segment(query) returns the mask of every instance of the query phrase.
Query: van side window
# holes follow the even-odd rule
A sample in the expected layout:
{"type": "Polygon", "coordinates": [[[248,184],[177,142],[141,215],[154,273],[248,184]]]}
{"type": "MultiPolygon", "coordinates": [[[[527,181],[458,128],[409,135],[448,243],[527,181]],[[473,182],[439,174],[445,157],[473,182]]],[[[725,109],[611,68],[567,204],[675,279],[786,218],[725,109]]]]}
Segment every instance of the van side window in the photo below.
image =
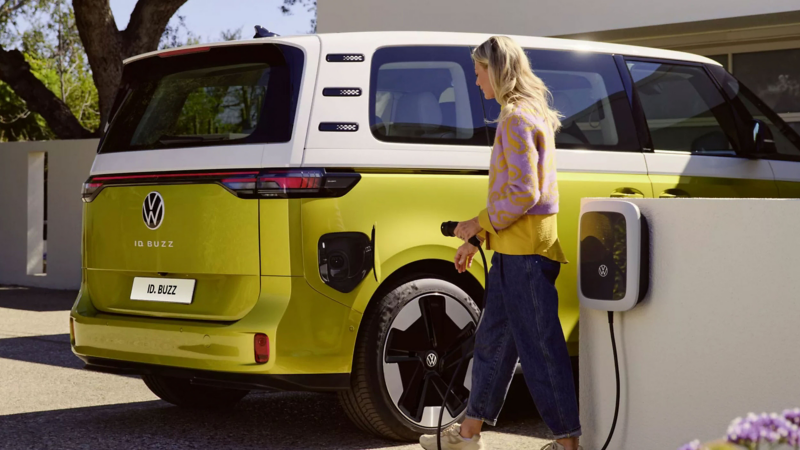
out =
{"type": "Polygon", "coordinates": [[[372,58],[370,100],[370,124],[373,135],[379,140],[393,142],[462,145],[488,145],[488,141],[471,56],[467,47],[441,47],[415,46],[411,47],[390,47],[377,50],[372,58]]]}
{"type": "MultiPolygon", "coordinates": [[[[529,49],[525,50],[535,74],[542,79],[552,94],[552,106],[562,114],[562,128],[556,136],[556,146],[561,149],[584,149],[599,150],[640,151],[628,99],[615,62],[611,55],[566,51],[529,49]]],[[[485,102],[489,121],[497,120],[500,108],[496,101],[489,99],[485,102]]],[[[489,135],[494,138],[495,122],[489,135]]]]}
{"type": "Polygon", "coordinates": [[[738,146],[737,128],[731,110],[722,95],[702,67],[695,66],[636,61],[628,61],[629,68],[646,117],[655,150],[683,151],[700,154],[721,155],[735,155],[735,150],[738,146]]]}

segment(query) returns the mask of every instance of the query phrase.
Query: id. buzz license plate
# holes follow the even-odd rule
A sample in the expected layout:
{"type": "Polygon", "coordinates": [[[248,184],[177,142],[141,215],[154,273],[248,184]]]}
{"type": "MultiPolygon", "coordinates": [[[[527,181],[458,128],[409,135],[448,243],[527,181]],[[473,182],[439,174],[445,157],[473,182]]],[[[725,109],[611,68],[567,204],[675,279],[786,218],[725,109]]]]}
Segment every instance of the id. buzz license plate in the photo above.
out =
{"type": "Polygon", "coordinates": [[[137,277],[134,280],[130,299],[134,300],[164,302],[186,304],[192,303],[196,280],[190,279],[147,278],[137,277]]]}

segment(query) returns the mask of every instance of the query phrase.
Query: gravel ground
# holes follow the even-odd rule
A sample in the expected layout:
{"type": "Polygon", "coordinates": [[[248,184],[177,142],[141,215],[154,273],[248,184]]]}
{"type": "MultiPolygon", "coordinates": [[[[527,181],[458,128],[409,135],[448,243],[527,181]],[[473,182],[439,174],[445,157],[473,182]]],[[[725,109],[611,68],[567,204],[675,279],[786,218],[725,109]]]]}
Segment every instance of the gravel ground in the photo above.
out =
{"type": "MultiPolygon", "coordinates": [[[[146,448],[155,449],[228,449],[420,449],[418,445],[388,441],[363,433],[349,422],[334,395],[305,393],[275,393],[253,392],[231,411],[221,412],[181,410],[156,398],[138,377],[108,375],[82,370],[83,363],[70,352],[68,314],[77,292],[0,287],[0,449],[33,448],[88,449],[146,448]]],[[[489,449],[537,449],[545,444],[549,431],[539,417],[521,379],[513,383],[498,428],[489,427],[483,435],[489,449]]]]}

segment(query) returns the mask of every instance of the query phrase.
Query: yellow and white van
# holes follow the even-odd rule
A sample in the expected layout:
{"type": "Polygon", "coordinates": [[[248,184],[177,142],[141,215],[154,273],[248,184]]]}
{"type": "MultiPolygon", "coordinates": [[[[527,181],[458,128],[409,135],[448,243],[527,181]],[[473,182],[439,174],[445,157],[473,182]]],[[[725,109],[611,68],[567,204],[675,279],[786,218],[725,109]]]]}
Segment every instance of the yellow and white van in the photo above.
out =
{"type": "MultiPolygon", "coordinates": [[[[139,374],[158,397],[178,405],[196,407],[230,406],[252,389],[336,391],[347,414],[364,430],[395,439],[412,439],[434,428],[447,382],[456,375],[456,389],[446,406],[445,423],[462,415],[471,385],[471,365],[454,374],[462,349],[453,344],[473,332],[482,300],[483,270],[478,261],[467,274],[457,274],[452,262],[459,240],[440,235],[442,221],[472,219],[485,204],[490,150],[499,105],[481,98],[469,52],[489,36],[476,34],[396,32],[276,37],[180,48],[141,55],[125,61],[122,85],[83,193],[84,211],[82,288],[71,314],[72,349],[92,370],[139,374]]],[[[555,106],[565,117],[556,140],[560,206],[559,233],[569,260],[558,280],[561,322],[572,353],[577,354],[576,244],[579,205],[581,197],[800,197],[800,136],[713,60],[696,55],[636,47],[517,36],[535,70],[551,89],[555,106]]]]}

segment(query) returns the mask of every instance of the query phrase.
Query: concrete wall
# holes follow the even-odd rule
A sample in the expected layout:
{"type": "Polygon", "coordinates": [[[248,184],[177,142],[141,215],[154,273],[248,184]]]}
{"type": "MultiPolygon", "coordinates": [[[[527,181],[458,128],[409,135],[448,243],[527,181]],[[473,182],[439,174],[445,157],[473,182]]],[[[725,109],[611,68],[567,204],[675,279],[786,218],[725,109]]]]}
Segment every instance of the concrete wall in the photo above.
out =
{"type": "Polygon", "coordinates": [[[0,284],[13,284],[60,289],[77,289],[80,285],[80,255],[82,218],[81,185],[87,178],[95,155],[97,140],[61,141],[13,143],[0,143],[0,284]],[[43,172],[44,152],[48,159],[48,228],[46,273],[42,274],[44,243],[42,239],[42,223],[44,200],[43,172]]]}
{"type": "MultiPolygon", "coordinates": [[[[800,315],[800,277],[796,274],[800,265],[800,242],[797,223],[800,216],[800,200],[676,200],[635,200],[651,223],[652,241],[651,287],[645,301],[631,311],[616,314],[615,324],[622,379],[622,394],[619,421],[610,449],[673,449],[696,438],[704,442],[724,437],[730,421],[749,412],[781,412],[784,408],[800,406],[800,353],[798,349],[798,319],[800,315]]],[[[602,447],[613,419],[615,384],[613,361],[606,311],[580,309],[580,408],[585,434],[582,445],[589,450],[602,447]]]]}
{"type": "Polygon", "coordinates": [[[600,1],[578,0],[542,1],[518,0],[402,0],[327,0],[318,3],[318,32],[325,32],[409,30],[477,32],[548,36],[706,20],[800,10],[798,0],[773,0],[758,2],[746,0],[689,0],[655,1],[610,0],[600,1]]]}

